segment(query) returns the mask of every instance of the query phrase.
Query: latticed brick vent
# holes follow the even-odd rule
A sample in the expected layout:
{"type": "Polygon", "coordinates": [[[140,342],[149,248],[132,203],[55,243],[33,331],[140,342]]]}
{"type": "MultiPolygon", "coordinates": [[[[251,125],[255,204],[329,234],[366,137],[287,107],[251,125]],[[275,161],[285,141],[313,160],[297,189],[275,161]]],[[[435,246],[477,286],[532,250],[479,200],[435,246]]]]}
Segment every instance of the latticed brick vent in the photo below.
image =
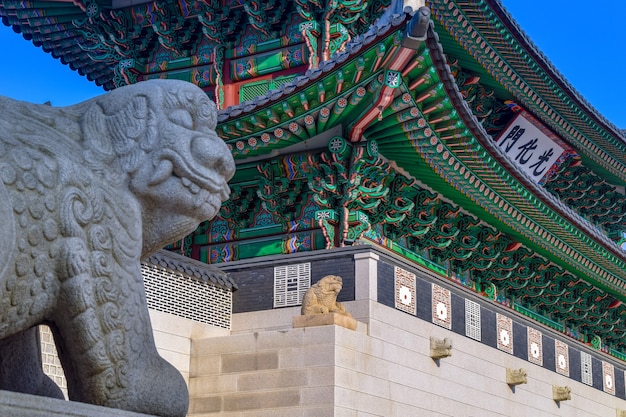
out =
{"type": "Polygon", "coordinates": [[[157,311],[168,313],[181,317],[216,326],[217,327],[229,329],[231,324],[232,304],[232,292],[227,289],[198,281],[180,273],[151,264],[143,263],[142,267],[148,307],[157,311]]]}
{"type": "Polygon", "coordinates": [[[593,386],[592,360],[592,358],[590,354],[581,351],[581,379],[583,383],[588,385],[593,386]]]}
{"type": "Polygon", "coordinates": [[[274,268],[274,308],[301,305],[305,292],[310,286],[310,263],[303,263],[299,264],[279,266],[274,268]]]}
{"type": "Polygon", "coordinates": [[[481,340],[481,312],[479,304],[470,300],[466,299],[465,301],[466,315],[466,336],[479,341],[481,340]]]}
{"type": "Polygon", "coordinates": [[[48,376],[60,387],[64,394],[65,398],[68,398],[67,387],[67,382],[58,355],[51,330],[48,326],[42,325],[39,326],[41,345],[43,372],[48,376]]]}

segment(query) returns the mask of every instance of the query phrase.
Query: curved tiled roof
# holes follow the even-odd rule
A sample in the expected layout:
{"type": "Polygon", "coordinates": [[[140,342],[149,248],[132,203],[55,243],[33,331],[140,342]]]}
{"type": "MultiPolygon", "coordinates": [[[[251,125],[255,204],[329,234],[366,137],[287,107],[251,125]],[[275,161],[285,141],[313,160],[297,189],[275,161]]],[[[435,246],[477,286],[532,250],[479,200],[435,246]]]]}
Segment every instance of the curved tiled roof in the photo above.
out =
{"type": "MultiPolygon", "coordinates": [[[[474,116],[462,96],[446,62],[442,47],[438,41],[438,35],[431,26],[428,45],[432,54],[436,55],[435,62],[440,72],[442,79],[448,90],[455,107],[480,143],[498,162],[502,166],[518,180],[521,185],[537,197],[559,216],[565,219],[578,229],[595,241],[617,258],[621,260],[623,266],[626,262],[626,253],[617,246],[612,240],[608,238],[593,224],[579,215],[542,187],[515,166],[496,144],[474,116]]],[[[626,280],[622,277],[623,285],[614,288],[624,297],[626,280]]],[[[539,210],[531,216],[535,220],[541,218],[541,214],[539,210]]],[[[625,271],[618,268],[613,271],[618,276],[625,271]]],[[[585,255],[593,257],[592,252],[585,255]]]]}
{"type": "Polygon", "coordinates": [[[620,131],[603,117],[585,101],[537,49],[506,12],[498,0],[479,0],[471,7],[463,8],[451,0],[432,0],[428,2],[432,9],[435,19],[452,39],[446,42],[444,47],[460,48],[497,82],[498,86],[514,96],[517,101],[576,149],[595,170],[599,170],[614,178],[611,182],[619,183],[626,181],[626,141],[620,131]]]}
{"type": "MultiPolygon", "coordinates": [[[[534,284],[539,294],[551,284],[575,294],[566,301],[573,307],[581,293],[593,293],[584,301],[587,314],[597,303],[597,294],[610,309],[611,320],[604,318],[606,326],[596,327],[606,335],[611,325],[626,335],[623,324],[613,325],[615,316],[624,313],[624,305],[614,304],[608,293],[625,302],[626,254],[598,228],[531,180],[508,160],[467,105],[447,64],[446,54],[457,53],[467,61],[475,60],[483,76],[508,97],[512,96],[552,130],[575,147],[592,166],[602,168],[602,174],[619,182],[626,176],[626,165],[624,132],[618,130],[598,114],[567,82],[523,33],[497,0],[475,0],[461,10],[454,0],[429,0],[436,23],[430,29],[426,47],[414,52],[414,61],[398,71],[403,79],[387,112],[379,114],[382,132],[373,123],[363,128],[365,139],[376,139],[382,157],[391,159],[395,167],[440,194],[442,200],[453,201],[460,216],[473,217],[490,233],[507,248],[497,253],[511,259],[509,243],[526,245],[526,255],[541,264],[551,262],[564,268],[556,284],[549,273],[534,284]],[[448,123],[427,110],[436,104],[430,93],[448,101],[443,105],[448,123]],[[501,42],[500,50],[494,52],[488,42],[501,42]],[[415,130],[404,129],[405,123],[414,123],[415,130]],[[389,110],[399,103],[403,111],[389,110]],[[453,128],[452,133],[438,133],[453,128]],[[420,84],[427,75],[430,81],[420,84]]],[[[318,136],[332,129],[345,137],[355,119],[372,113],[374,102],[387,85],[382,86],[384,73],[394,64],[395,51],[401,48],[404,27],[413,11],[398,14],[386,13],[364,34],[353,38],[342,52],[277,90],[219,112],[218,132],[233,149],[234,157],[240,161],[250,157],[269,158],[273,152],[318,136]],[[332,122],[315,125],[323,111],[331,115],[332,122]],[[342,114],[337,103],[358,102],[342,114]],[[368,64],[366,71],[357,70],[359,57],[368,64]],[[338,78],[346,79],[344,87],[339,86],[338,78]]],[[[236,290],[236,284],[217,269],[168,252],[158,252],[147,261],[183,273],[201,281],[236,290]]],[[[531,281],[521,274],[511,281],[531,281]]],[[[561,297],[554,291],[550,296],[561,297]]]]}
{"type": "Polygon", "coordinates": [[[142,261],[183,274],[199,282],[211,284],[223,287],[233,291],[238,289],[237,285],[228,274],[222,271],[216,266],[207,264],[166,250],[159,250],[142,261]]]}
{"type": "MultiPolygon", "coordinates": [[[[594,331],[614,343],[615,335],[625,331],[616,318],[625,311],[618,303],[605,314],[593,310],[600,298],[604,305],[613,305],[613,297],[624,302],[626,259],[623,252],[595,226],[568,207],[517,169],[493,142],[492,138],[471,111],[459,90],[449,67],[437,34],[431,26],[425,48],[416,51],[414,59],[403,70],[404,82],[396,99],[406,96],[405,106],[382,111],[378,123],[373,123],[365,129],[364,138],[375,138],[379,153],[406,173],[483,221],[483,231],[490,233],[494,226],[507,235],[496,235],[495,239],[502,239],[499,247],[513,240],[521,243],[535,252],[524,265],[546,265],[546,259],[569,272],[550,266],[545,274],[540,270],[536,279],[525,277],[523,273],[513,272],[511,278],[499,278],[498,285],[523,303],[532,302],[528,297],[541,300],[563,314],[561,319],[575,327],[584,314],[604,314],[594,331]],[[431,89],[440,86],[449,100],[447,122],[441,122],[441,112],[435,117],[427,109],[435,105],[436,99],[423,99],[431,89]],[[446,125],[451,123],[468,130],[459,134],[457,145],[449,143],[446,125]],[[418,82],[425,72],[431,77],[430,84],[418,82]],[[419,125],[422,130],[405,130],[407,124],[419,125]],[[529,293],[519,287],[529,283],[534,289],[529,293]],[[408,90],[404,86],[420,84],[419,88],[408,90]],[[558,271],[559,277],[552,276],[550,271],[558,271]],[[436,76],[429,70],[436,67],[436,76]],[[583,294],[593,294],[591,299],[583,294]]],[[[385,20],[371,31],[377,35],[358,45],[349,44],[345,53],[279,90],[220,113],[222,136],[227,143],[241,145],[232,151],[240,161],[248,156],[262,156],[310,137],[302,131],[300,137],[277,135],[275,142],[255,140],[261,135],[279,131],[285,132],[294,124],[294,132],[306,124],[306,118],[319,120],[322,109],[333,115],[341,101],[354,100],[359,89],[370,90],[371,96],[353,115],[367,114],[374,101],[382,93],[381,78],[386,66],[372,66],[372,70],[361,77],[362,83],[350,83],[342,89],[336,88],[337,73],[341,71],[345,80],[354,79],[356,62],[361,57],[367,63],[377,60],[375,54],[384,44],[386,52],[377,58],[392,65],[389,58],[395,45],[402,44],[397,39],[409,16],[393,16],[394,26],[389,26],[385,20]],[[324,85],[328,94],[319,102],[312,102],[319,85],[324,85]],[[309,109],[305,110],[298,100],[308,100],[309,109]],[[245,132],[235,130],[237,124],[247,127],[245,132]]],[[[344,114],[325,126],[325,130],[341,127],[345,134],[357,120],[344,114]]],[[[512,256],[507,248],[500,256],[509,260],[512,256]]],[[[506,268],[506,264],[497,262],[496,268],[506,268]]],[[[486,251],[497,251],[496,246],[490,246],[486,251]]],[[[476,230],[462,236],[469,239],[476,230]]]]}
{"type": "MultiPolygon", "coordinates": [[[[531,240],[537,242],[541,239],[540,235],[547,232],[569,242],[566,247],[573,245],[578,253],[585,253],[597,264],[610,271],[614,277],[621,277],[623,270],[607,258],[609,254],[622,265],[626,265],[626,254],[622,251],[595,226],[565,205],[542,187],[537,185],[511,163],[494,144],[490,136],[471,112],[460,93],[447,64],[443,49],[439,42],[437,34],[432,27],[429,34],[428,46],[455,108],[460,111],[461,117],[480,144],[519,184],[520,189],[526,190],[538,199],[536,205],[530,204],[527,198],[522,195],[517,196],[517,203],[513,202],[524,215],[524,223],[531,222],[540,226],[542,232],[536,233],[522,226],[513,226],[521,235],[534,236],[531,240]],[[589,251],[590,246],[597,245],[594,250],[589,251]],[[562,218],[569,224],[566,228],[562,218]]],[[[386,15],[364,35],[355,38],[346,46],[346,51],[323,63],[318,69],[310,71],[279,89],[251,101],[220,111],[219,120],[222,124],[227,124],[237,119],[252,114],[294,95],[336,70],[366,49],[373,47],[380,38],[406,23],[412,10],[408,10],[406,15],[386,15]]],[[[504,181],[498,179],[485,182],[491,187],[503,194],[511,189],[510,180],[504,181]]],[[[606,288],[612,288],[611,292],[623,298],[626,281],[616,278],[616,283],[606,282],[606,288]]],[[[474,204],[478,201],[483,201],[481,210],[488,210],[493,203],[483,196],[474,197],[474,204]]],[[[487,163],[480,160],[464,160],[468,167],[473,164],[477,167],[487,163]]],[[[591,269],[584,267],[585,275],[592,277],[596,275],[591,269]]],[[[509,226],[522,221],[518,219],[509,221],[509,226]]],[[[603,279],[598,280],[594,279],[595,284],[602,286],[603,279]]],[[[553,248],[544,248],[548,251],[552,250],[561,251],[553,248]]],[[[385,145],[381,142],[379,146],[384,150],[385,145]]]]}
{"type": "Polygon", "coordinates": [[[502,4],[500,0],[486,0],[494,9],[498,15],[507,25],[513,34],[514,33],[519,42],[525,46],[533,55],[540,64],[545,67],[547,71],[553,74],[563,89],[569,92],[573,99],[577,102],[580,107],[584,108],[606,129],[613,134],[616,138],[626,144],[626,129],[620,129],[607,119],[593,107],[561,73],[534,43],[508,11],[502,4]]]}
{"type": "Polygon", "coordinates": [[[335,69],[351,57],[355,56],[363,49],[371,46],[382,36],[391,30],[400,26],[406,22],[407,15],[411,14],[413,11],[410,7],[406,9],[406,14],[393,14],[389,13],[385,14],[365,33],[355,37],[346,45],[345,50],[336,54],[332,59],[321,62],[318,68],[307,70],[305,74],[296,78],[290,82],[283,84],[277,89],[271,90],[266,94],[219,111],[218,118],[218,122],[224,122],[231,118],[235,118],[243,114],[252,112],[259,108],[268,104],[279,100],[283,97],[293,93],[296,89],[314,82],[335,69]]]}

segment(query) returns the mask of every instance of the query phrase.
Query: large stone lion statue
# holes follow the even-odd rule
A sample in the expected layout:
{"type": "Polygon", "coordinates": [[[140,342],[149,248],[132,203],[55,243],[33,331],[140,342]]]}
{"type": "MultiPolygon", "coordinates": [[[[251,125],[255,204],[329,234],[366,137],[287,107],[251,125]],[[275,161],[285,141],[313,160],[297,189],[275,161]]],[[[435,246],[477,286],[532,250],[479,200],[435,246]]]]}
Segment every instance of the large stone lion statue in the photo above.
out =
{"type": "Polygon", "coordinates": [[[185,416],[188,405],[187,389],[181,375],[156,353],[140,269],[140,259],[193,231],[199,223],[214,216],[229,193],[227,182],[234,173],[234,161],[224,142],[216,136],[216,107],[199,88],[187,82],[156,80],[125,87],[77,105],[62,108],[30,104],[0,97],[0,274],[0,389],[60,397],[60,391],[42,372],[35,326],[45,322],[52,328],[72,400],[162,416],[185,416]]]}
{"type": "Polygon", "coordinates": [[[336,313],[349,317],[351,317],[342,304],[336,301],[338,295],[342,288],[343,283],[341,276],[329,275],[324,277],[310,287],[306,292],[303,298],[301,310],[301,315],[336,313]]]}

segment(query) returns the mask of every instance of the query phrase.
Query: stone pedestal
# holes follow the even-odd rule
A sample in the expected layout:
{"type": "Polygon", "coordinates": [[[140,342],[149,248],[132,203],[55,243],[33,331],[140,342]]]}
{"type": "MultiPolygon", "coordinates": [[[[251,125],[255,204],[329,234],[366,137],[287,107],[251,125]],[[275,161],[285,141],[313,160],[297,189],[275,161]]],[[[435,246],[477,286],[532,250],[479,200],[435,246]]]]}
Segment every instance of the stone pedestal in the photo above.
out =
{"type": "Polygon", "coordinates": [[[149,417],[148,415],[91,405],[83,403],[67,401],[37,396],[6,391],[0,391],[0,416],[7,417],[117,417],[149,417]]]}
{"type": "Polygon", "coordinates": [[[314,314],[295,316],[293,319],[293,328],[309,327],[329,325],[336,325],[353,330],[356,330],[357,326],[357,322],[354,318],[335,313],[328,313],[324,314],[314,314]]]}

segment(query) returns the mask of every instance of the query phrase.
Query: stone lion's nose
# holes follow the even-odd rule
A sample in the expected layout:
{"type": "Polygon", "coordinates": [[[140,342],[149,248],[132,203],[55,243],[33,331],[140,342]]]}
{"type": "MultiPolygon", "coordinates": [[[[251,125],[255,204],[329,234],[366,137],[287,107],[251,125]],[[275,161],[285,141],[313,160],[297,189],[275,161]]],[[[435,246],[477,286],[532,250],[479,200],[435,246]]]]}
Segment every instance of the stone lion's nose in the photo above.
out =
{"type": "Polygon", "coordinates": [[[230,180],[234,174],[235,170],[235,164],[231,153],[224,142],[220,138],[212,139],[205,136],[200,136],[193,139],[191,143],[191,153],[194,159],[202,166],[216,171],[225,178],[226,181],[230,180]]]}

